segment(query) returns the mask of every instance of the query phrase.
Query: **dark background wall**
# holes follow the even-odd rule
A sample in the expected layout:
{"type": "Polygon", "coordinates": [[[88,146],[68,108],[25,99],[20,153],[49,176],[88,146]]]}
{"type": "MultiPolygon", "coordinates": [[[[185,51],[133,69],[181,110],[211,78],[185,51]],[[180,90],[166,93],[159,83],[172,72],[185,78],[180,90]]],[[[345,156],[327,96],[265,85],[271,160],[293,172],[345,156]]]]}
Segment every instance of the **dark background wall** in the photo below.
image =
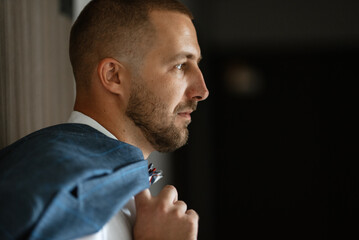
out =
{"type": "Polygon", "coordinates": [[[181,198],[200,213],[200,228],[199,239],[259,239],[271,237],[278,239],[357,239],[359,235],[359,194],[357,144],[355,132],[357,105],[354,101],[357,95],[355,86],[359,79],[357,58],[359,51],[359,2],[347,0],[341,1],[285,1],[247,0],[198,1],[184,1],[194,13],[196,26],[204,58],[201,67],[210,91],[210,97],[200,105],[190,126],[190,139],[189,144],[175,153],[176,184],[181,198]]]}

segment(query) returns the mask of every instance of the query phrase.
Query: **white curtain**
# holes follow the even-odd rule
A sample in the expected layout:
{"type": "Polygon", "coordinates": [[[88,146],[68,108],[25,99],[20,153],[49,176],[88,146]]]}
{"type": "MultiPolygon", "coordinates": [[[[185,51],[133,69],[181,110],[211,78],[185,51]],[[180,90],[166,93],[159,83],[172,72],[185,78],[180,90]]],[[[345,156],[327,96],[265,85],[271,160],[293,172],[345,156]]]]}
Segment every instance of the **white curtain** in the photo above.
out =
{"type": "Polygon", "coordinates": [[[72,71],[68,55],[68,42],[72,19],[60,12],[59,0],[0,0],[0,149],[31,132],[47,126],[66,121],[72,109],[74,98],[74,87],[72,71]]]}

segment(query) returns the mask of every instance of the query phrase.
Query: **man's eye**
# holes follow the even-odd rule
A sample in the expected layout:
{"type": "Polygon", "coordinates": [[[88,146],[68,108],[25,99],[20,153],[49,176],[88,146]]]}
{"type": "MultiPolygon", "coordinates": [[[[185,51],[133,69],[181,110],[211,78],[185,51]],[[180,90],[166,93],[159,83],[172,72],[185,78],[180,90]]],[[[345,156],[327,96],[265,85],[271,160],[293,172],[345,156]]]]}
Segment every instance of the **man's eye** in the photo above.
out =
{"type": "Polygon", "coordinates": [[[185,65],[186,64],[178,64],[174,66],[176,67],[175,68],[179,70],[183,70],[185,65]]]}

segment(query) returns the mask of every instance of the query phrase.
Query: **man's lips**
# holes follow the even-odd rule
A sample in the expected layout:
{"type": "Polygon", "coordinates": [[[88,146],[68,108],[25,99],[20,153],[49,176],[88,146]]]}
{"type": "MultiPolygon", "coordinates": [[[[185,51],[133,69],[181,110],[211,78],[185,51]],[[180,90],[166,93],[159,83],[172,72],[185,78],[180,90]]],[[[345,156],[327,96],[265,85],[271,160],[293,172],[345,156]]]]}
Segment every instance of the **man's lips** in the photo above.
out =
{"type": "Polygon", "coordinates": [[[187,119],[191,119],[191,113],[194,111],[182,111],[184,112],[179,112],[178,115],[182,117],[187,119]]]}
{"type": "Polygon", "coordinates": [[[191,113],[196,110],[197,106],[197,102],[195,101],[190,101],[188,102],[179,104],[175,109],[175,112],[178,114],[176,115],[186,120],[186,122],[189,121],[190,123],[191,119],[191,113]]]}

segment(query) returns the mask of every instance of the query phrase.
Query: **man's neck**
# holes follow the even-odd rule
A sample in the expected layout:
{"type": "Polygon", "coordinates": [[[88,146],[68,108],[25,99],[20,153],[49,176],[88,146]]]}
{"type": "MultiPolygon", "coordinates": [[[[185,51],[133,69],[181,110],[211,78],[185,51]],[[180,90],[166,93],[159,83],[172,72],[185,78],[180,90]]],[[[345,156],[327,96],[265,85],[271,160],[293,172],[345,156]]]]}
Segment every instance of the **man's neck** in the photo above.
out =
{"type": "Polygon", "coordinates": [[[84,108],[79,107],[75,105],[74,110],[82,113],[94,120],[102,126],[119,140],[127,143],[137,147],[141,150],[146,160],[148,157],[154,149],[152,147],[144,136],[141,130],[124,114],[120,114],[116,115],[107,111],[98,112],[93,110],[96,108],[91,108],[91,110],[84,108]],[[121,115],[122,117],[116,117],[121,115]]]}

